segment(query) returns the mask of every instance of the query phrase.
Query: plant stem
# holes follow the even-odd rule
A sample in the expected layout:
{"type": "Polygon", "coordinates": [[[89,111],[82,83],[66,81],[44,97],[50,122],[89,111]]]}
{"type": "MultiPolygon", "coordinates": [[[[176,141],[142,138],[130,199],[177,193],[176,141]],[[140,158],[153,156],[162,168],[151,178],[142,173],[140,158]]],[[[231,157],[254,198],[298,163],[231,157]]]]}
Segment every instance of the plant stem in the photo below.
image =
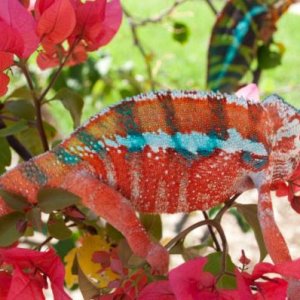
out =
{"type": "Polygon", "coordinates": [[[49,151],[49,145],[47,139],[46,133],[43,124],[41,106],[42,106],[44,98],[55,83],[59,76],[63,67],[64,67],[72,53],[80,40],[75,40],[71,47],[56,71],[51,79],[49,84],[39,96],[36,95],[36,93],[26,62],[21,60],[19,64],[18,64],[24,74],[31,92],[34,103],[36,114],[36,124],[43,147],[44,151],[49,151]]]}
{"type": "Polygon", "coordinates": [[[41,108],[41,103],[39,99],[36,94],[36,93],[27,65],[25,61],[21,60],[19,64],[18,64],[26,78],[28,85],[32,94],[32,98],[34,103],[36,115],[36,125],[43,147],[44,151],[48,151],[49,149],[47,138],[43,124],[41,108]]]}
{"type": "MultiPolygon", "coordinates": [[[[10,147],[14,149],[19,156],[25,161],[29,160],[32,156],[28,150],[26,148],[15,136],[11,135],[6,137],[7,142],[9,143],[10,147]]],[[[0,118],[0,129],[6,128],[6,126],[1,117],[0,118]]]]}
{"type": "Polygon", "coordinates": [[[214,14],[217,15],[218,13],[218,12],[214,5],[213,5],[211,0],[206,0],[207,3],[211,9],[214,14]]]}
{"type": "MultiPolygon", "coordinates": [[[[215,248],[217,252],[221,252],[221,248],[218,241],[216,236],[211,225],[208,225],[208,229],[211,236],[215,245],[215,248]]],[[[202,213],[204,217],[205,220],[209,220],[209,219],[208,215],[206,211],[202,211],[202,213]]]]}
{"type": "Polygon", "coordinates": [[[215,221],[220,223],[222,217],[227,210],[232,206],[234,202],[241,194],[237,194],[235,195],[227,201],[224,203],[224,207],[222,207],[222,208],[215,217],[214,219],[215,221]]]}
{"type": "Polygon", "coordinates": [[[133,20],[133,19],[131,15],[127,10],[123,8],[123,11],[128,20],[133,40],[134,45],[138,48],[142,56],[145,63],[146,68],[151,88],[153,91],[155,88],[155,83],[153,79],[153,73],[151,63],[149,57],[149,56],[146,52],[146,51],[139,38],[137,30],[137,26],[133,20]]]}
{"type": "Polygon", "coordinates": [[[71,55],[76,46],[78,45],[79,41],[80,40],[75,40],[68,51],[67,55],[64,58],[60,64],[58,68],[51,79],[49,84],[48,85],[38,98],[39,102],[42,102],[49,91],[53,86],[58,78],[61,72],[63,67],[64,67],[71,55]]]}

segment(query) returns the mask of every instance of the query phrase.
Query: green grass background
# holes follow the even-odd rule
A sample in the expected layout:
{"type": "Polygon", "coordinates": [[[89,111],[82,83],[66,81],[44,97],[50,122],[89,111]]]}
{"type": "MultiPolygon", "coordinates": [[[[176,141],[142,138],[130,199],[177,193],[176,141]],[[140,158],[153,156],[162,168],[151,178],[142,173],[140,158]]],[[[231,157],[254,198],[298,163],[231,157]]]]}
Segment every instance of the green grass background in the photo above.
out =
{"type": "MultiPolygon", "coordinates": [[[[162,24],[150,25],[140,30],[140,36],[147,49],[154,52],[155,56],[155,60],[154,65],[159,66],[158,75],[159,80],[167,87],[185,89],[192,88],[205,89],[205,82],[207,50],[211,31],[215,18],[205,1],[192,1],[181,5],[171,17],[172,20],[181,21],[187,24],[190,29],[190,36],[188,42],[183,46],[172,39],[171,29],[171,24],[167,21],[162,24]]],[[[264,71],[262,75],[262,79],[260,84],[263,94],[278,93],[285,99],[296,106],[300,107],[300,99],[298,99],[300,92],[300,16],[289,12],[284,15],[277,24],[278,30],[275,35],[275,40],[284,44],[286,49],[281,65],[271,70],[264,71]]],[[[122,64],[131,59],[139,71],[144,73],[144,64],[136,47],[133,46],[128,24],[125,17],[120,31],[115,38],[106,48],[112,54],[114,63],[118,64],[122,64]]],[[[124,4],[133,15],[143,18],[155,15],[173,3],[173,1],[161,1],[157,0],[145,1],[127,0],[124,4]]],[[[224,1],[214,1],[219,8],[224,1]]]]}
{"type": "MultiPolygon", "coordinates": [[[[215,20],[215,16],[205,1],[199,1],[191,0],[178,7],[173,14],[162,23],[148,25],[139,29],[139,36],[147,52],[151,54],[155,80],[159,82],[160,88],[183,89],[196,89],[205,90],[206,86],[205,82],[206,76],[207,50],[211,31],[215,20]],[[187,43],[182,45],[174,40],[172,36],[172,24],[176,21],[183,22],[188,26],[190,34],[187,43]]],[[[286,49],[281,65],[271,70],[263,71],[260,83],[260,87],[263,97],[276,92],[287,101],[299,108],[300,104],[300,15],[288,12],[284,15],[277,24],[278,30],[275,35],[275,40],[284,44],[286,49]]],[[[110,44],[101,49],[96,55],[100,53],[108,53],[112,60],[111,64],[113,68],[131,64],[137,78],[146,78],[147,74],[144,61],[139,51],[134,45],[127,19],[125,15],[120,30],[110,44]]],[[[173,0],[155,0],[147,1],[127,0],[122,3],[132,15],[141,19],[159,14],[173,3],[173,0]]],[[[92,102],[86,99],[83,117],[83,121],[97,112],[103,107],[121,100],[121,96],[116,89],[109,94],[92,102]]],[[[69,118],[63,120],[63,132],[68,133],[73,130],[69,118]]],[[[225,1],[213,1],[219,10],[225,1]]],[[[56,111],[63,113],[63,108],[56,107],[56,111]]]]}

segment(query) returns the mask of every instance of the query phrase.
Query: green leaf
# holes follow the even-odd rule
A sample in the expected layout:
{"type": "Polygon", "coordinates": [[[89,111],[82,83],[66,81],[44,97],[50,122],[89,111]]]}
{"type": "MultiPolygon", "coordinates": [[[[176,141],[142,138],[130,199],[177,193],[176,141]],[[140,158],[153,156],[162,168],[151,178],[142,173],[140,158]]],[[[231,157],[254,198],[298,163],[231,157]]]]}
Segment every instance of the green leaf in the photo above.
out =
{"type": "Polygon", "coordinates": [[[24,196],[13,194],[6,191],[0,189],[0,195],[9,207],[17,211],[24,211],[25,208],[29,207],[30,204],[28,202],[24,196]]]}
{"type": "Polygon", "coordinates": [[[26,222],[24,213],[18,212],[14,212],[7,215],[0,217],[0,247],[5,247],[9,246],[18,240],[23,234],[26,227],[24,228],[23,224],[26,222]]]}
{"type": "Polygon", "coordinates": [[[41,209],[38,207],[34,207],[28,211],[26,215],[27,218],[29,222],[30,222],[34,229],[40,232],[42,232],[42,226],[41,213],[41,209]]]}
{"type": "Polygon", "coordinates": [[[50,235],[59,240],[65,240],[71,237],[72,233],[72,232],[66,225],[63,218],[62,214],[56,213],[51,213],[50,215],[47,223],[48,227],[48,231],[50,235]]]}
{"type": "Polygon", "coordinates": [[[120,240],[124,239],[124,237],[121,232],[116,229],[111,225],[108,223],[107,222],[105,228],[108,238],[109,236],[109,239],[115,242],[119,242],[120,240]]]}
{"type": "Polygon", "coordinates": [[[240,214],[242,214],[245,219],[253,229],[255,237],[259,247],[260,253],[260,261],[261,261],[266,257],[267,253],[266,247],[264,241],[261,229],[258,218],[257,208],[257,204],[241,204],[237,203],[233,206],[235,206],[240,214]]]}
{"type": "Polygon", "coordinates": [[[161,239],[162,235],[162,223],[160,215],[150,214],[144,214],[140,213],[140,219],[142,224],[146,230],[154,239],[158,241],[161,239]]]}
{"type": "Polygon", "coordinates": [[[233,215],[236,219],[236,220],[238,223],[241,229],[244,233],[248,232],[251,228],[247,221],[245,219],[235,208],[231,208],[229,211],[229,213],[233,215]]]}
{"type": "Polygon", "coordinates": [[[30,99],[32,98],[32,94],[30,90],[29,90],[27,86],[23,86],[21,87],[20,87],[11,92],[6,98],[7,99],[30,99]]]}
{"type": "Polygon", "coordinates": [[[57,188],[58,189],[50,188],[44,188],[39,191],[37,198],[38,198],[38,205],[41,209],[42,211],[46,213],[50,213],[55,210],[60,210],[72,205],[74,205],[80,202],[80,198],[77,196],[65,190],[57,188]]]}
{"type": "MultiPolygon", "coordinates": [[[[44,152],[40,138],[40,137],[36,128],[30,127],[23,131],[16,136],[23,145],[26,145],[26,147],[29,151],[31,153],[34,155],[37,155],[43,152],[44,152]]],[[[44,128],[46,132],[47,140],[51,140],[55,136],[56,132],[55,128],[49,124],[45,122],[43,122],[44,128]]]]}
{"type": "Polygon", "coordinates": [[[35,116],[35,110],[31,102],[27,100],[16,100],[12,101],[7,101],[5,104],[5,109],[13,115],[19,118],[29,120],[34,120],[35,116]]]}
{"type": "Polygon", "coordinates": [[[77,93],[67,88],[61,88],[57,93],[54,98],[60,100],[65,108],[69,111],[72,118],[74,124],[74,128],[79,127],[80,123],[82,112],[84,102],[81,96],[77,93]]]}
{"type": "Polygon", "coordinates": [[[71,238],[63,240],[59,240],[58,243],[54,244],[53,246],[56,251],[56,253],[60,256],[63,261],[65,257],[72,249],[76,248],[76,245],[72,235],[72,237],[71,238]]]}
{"type": "Polygon", "coordinates": [[[86,276],[78,264],[78,278],[79,288],[81,292],[84,299],[84,300],[88,300],[92,299],[96,296],[99,295],[99,289],[96,288],[86,276]]]}
{"type": "Polygon", "coordinates": [[[6,171],[5,167],[10,165],[11,161],[11,153],[8,142],[7,141],[5,138],[0,138],[0,150],[1,148],[0,155],[0,174],[5,172],[6,171]]]}
{"type": "MultiPolygon", "coordinates": [[[[217,275],[222,271],[222,264],[223,254],[220,252],[215,252],[217,253],[212,253],[207,256],[208,261],[204,267],[204,271],[210,272],[211,273],[216,276],[217,275]]],[[[224,274],[218,282],[217,285],[218,288],[227,289],[235,289],[236,287],[236,281],[234,277],[229,275],[224,274]]],[[[226,258],[226,271],[230,272],[234,272],[235,266],[232,262],[232,261],[229,255],[227,255],[226,258]]]]}
{"type": "Polygon", "coordinates": [[[23,131],[28,128],[28,125],[26,120],[20,120],[20,121],[13,123],[13,125],[7,127],[2,129],[0,129],[0,137],[4,137],[12,135],[14,135],[23,131]]]}
{"type": "Polygon", "coordinates": [[[187,25],[181,22],[174,22],[173,25],[173,39],[182,44],[186,43],[188,40],[190,33],[189,29],[187,25]]]}
{"type": "Polygon", "coordinates": [[[0,195],[8,206],[14,210],[23,211],[27,206],[28,208],[29,204],[27,200],[22,196],[13,194],[6,191],[0,189],[0,195]]]}
{"type": "Polygon", "coordinates": [[[180,253],[186,262],[187,261],[196,258],[203,254],[206,249],[208,248],[207,245],[199,244],[201,245],[190,246],[192,247],[183,248],[181,253],[180,253]]]}
{"type": "Polygon", "coordinates": [[[271,44],[269,45],[262,45],[262,46],[258,48],[257,54],[258,64],[261,70],[262,69],[269,69],[274,68],[282,64],[281,63],[283,53],[278,49],[271,44]]]}

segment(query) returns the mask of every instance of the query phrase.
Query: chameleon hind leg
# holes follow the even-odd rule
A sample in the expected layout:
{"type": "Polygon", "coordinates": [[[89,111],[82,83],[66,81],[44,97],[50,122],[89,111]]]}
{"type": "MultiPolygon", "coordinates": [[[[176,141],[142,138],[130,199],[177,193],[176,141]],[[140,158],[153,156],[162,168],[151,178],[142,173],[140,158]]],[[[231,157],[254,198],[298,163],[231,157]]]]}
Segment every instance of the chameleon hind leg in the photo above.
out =
{"type": "Polygon", "coordinates": [[[272,259],[275,264],[288,261],[292,260],[288,248],[284,239],[275,221],[274,216],[269,186],[267,185],[262,185],[259,189],[258,214],[258,216],[264,239],[268,252],[272,259]]]}
{"type": "Polygon", "coordinates": [[[151,266],[154,273],[163,274],[168,271],[169,256],[167,250],[157,243],[152,242],[144,228],[137,217],[133,207],[129,201],[114,189],[103,183],[87,171],[78,171],[76,172],[72,172],[66,176],[61,187],[81,197],[83,204],[102,217],[124,235],[129,245],[135,254],[146,259],[146,260],[151,266]]]}

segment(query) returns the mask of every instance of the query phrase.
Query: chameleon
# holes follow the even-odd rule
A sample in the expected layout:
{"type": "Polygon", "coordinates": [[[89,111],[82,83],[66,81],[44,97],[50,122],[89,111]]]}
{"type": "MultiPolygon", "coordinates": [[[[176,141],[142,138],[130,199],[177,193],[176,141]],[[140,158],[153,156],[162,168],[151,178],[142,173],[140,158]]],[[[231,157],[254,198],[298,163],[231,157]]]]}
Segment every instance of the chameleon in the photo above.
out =
{"type": "MultiPolygon", "coordinates": [[[[151,213],[164,213],[189,212],[197,210],[206,210],[224,202],[234,195],[253,188],[258,189],[258,216],[267,250],[275,263],[291,260],[287,245],[274,219],[270,191],[274,183],[289,179],[299,166],[300,154],[300,112],[275,94],[268,97],[261,103],[235,95],[222,94],[218,92],[186,91],[173,91],[167,90],[138,95],[127,99],[102,111],[76,130],[66,139],[51,150],[17,166],[0,176],[0,189],[26,197],[30,203],[36,203],[38,190],[43,187],[62,188],[80,197],[83,204],[108,222],[124,235],[134,253],[148,261],[154,273],[163,274],[168,271],[168,251],[159,243],[152,241],[138,219],[136,212],[151,213]]],[[[0,216],[8,214],[11,210],[0,197],[0,216]]]]}

